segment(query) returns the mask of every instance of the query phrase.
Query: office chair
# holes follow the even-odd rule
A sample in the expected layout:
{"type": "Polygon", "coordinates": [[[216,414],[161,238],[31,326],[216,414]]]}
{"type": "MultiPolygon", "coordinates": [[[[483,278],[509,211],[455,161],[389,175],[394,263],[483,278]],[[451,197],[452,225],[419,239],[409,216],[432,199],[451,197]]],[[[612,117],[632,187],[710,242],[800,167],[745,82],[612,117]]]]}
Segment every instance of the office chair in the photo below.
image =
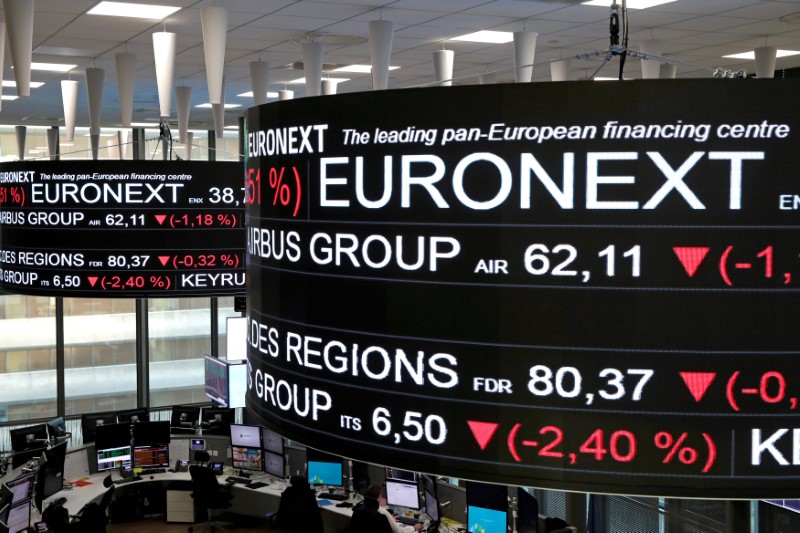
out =
{"type": "Polygon", "coordinates": [[[194,459],[196,464],[200,465],[207,466],[210,459],[210,455],[208,451],[200,450],[196,450],[194,454],[194,459]]]}
{"type": "MultiPolygon", "coordinates": [[[[214,511],[220,509],[228,509],[231,505],[232,496],[230,489],[233,483],[220,485],[215,474],[208,466],[194,465],[190,465],[189,470],[192,483],[192,496],[196,505],[201,507],[206,511],[208,519],[205,525],[212,531],[226,531],[217,525],[214,511]]],[[[191,532],[194,531],[194,526],[190,526],[187,531],[191,532]]]]}

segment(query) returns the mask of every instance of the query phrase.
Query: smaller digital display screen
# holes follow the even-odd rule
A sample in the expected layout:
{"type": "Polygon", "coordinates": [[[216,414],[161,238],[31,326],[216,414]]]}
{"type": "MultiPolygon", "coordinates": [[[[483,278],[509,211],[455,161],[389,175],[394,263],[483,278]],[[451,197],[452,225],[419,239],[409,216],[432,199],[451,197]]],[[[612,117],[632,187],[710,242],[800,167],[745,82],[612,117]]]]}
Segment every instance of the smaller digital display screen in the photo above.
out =
{"type": "Polygon", "coordinates": [[[227,358],[231,360],[246,359],[247,355],[247,317],[227,317],[226,324],[226,340],[227,358]]]}
{"type": "Polygon", "coordinates": [[[391,506],[398,506],[413,509],[419,509],[420,505],[418,489],[416,483],[410,483],[386,479],[386,494],[387,504],[391,506]]]}
{"type": "Polygon", "coordinates": [[[256,447],[232,446],[232,464],[234,468],[246,470],[262,470],[262,459],[260,446],[256,447]]]}
{"type": "Polygon", "coordinates": [[[158,446],[170,444],[170,422],[166,421],[153,421],[149,422],[143,422],[132,425],[132,430],[133,442],[135,447],[146,446],[158,446]]]}
{"type": "Polygon", "coordinates": [[[426,513],[432,521],[437,522],[440,520],[439,507],[438,501],[434,494],[427,490],[424,491],[425,501],[425,511],[426,513]]]}
{"type": "Polygon", "coordinates": [[[395,468],[387,467],[385,470],[385,478],[394,480],[410,482],[415,483],[417,482],[417,473],[412,471],[403,470],[395,468]]]}
{"type": "Polygon", "coordinates": [[[231,362],[228,367],[229,379],[228,389],[229,393],[227,406],[231,408],[242,408],[246,406],[245,399],[247,388],[247,365],[245,361],[231,362]]]}
{"type": "Polygon", "coordinates": [[[538,500],[531,494],[520,487],[518,494],[517,533],[538,533],[538,500]]]}
{"type": "Polygon", "coordinates": [[[468,506],[467,514],[468,516],[468,531],[471,533],[507,533],[507,512],[473,506],[468,506]]]}
{"type": "Polygon", "coordinates": [[[226,362],[209,355],[205,355],[205,383],[204,394],[211,399],[224,407],[228,407],[229,394],[228,385],[228,366],[226,362]]]}
{"type": "Polygon", "coordinates": [[[284,456],[265,450],[264,453],[264,471],[268,474],[282,479],[285,477],[284,460],[284,456]]]}
{"type": "Polygon", "coordinates": [[[262,428],[262,446],[264,449],[277,454],[284,455],[284,448],[283,437],[276,432],[268,428],[262,428]]]}
{"type": "Polygon", "coordinates": [[[230,424],[231,444],[233,446],[238,446],[256,448],[261,448],[261,430],[260,426],[256,426],[235,424],[230,424]]]}
{"type": "Polygon", "coordinates": [[[133,466],[136,468],[167,468],[170,466],[169,453],[169,445],[162,445],[160,446],[136,446],[134,449],[134,457],[133,466]]]}
{"type": "Polygon", "coordinates": [[[113,448],[97,449],[97,468],[98,472],[120,468],[131,469],[131,445],[113,448]]]}

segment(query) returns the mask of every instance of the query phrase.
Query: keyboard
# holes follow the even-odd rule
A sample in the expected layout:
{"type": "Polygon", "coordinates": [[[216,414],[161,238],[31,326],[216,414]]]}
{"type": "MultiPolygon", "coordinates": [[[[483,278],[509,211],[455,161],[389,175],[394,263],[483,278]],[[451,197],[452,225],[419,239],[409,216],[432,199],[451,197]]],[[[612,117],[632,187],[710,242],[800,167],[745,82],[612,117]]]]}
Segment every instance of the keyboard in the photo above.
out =
{"type": "Polygon", "coordinates": [[[420,522],[419,520],[411,517],[400,516],[396,516],[396,520],[405,525],[409,525],[411,526],[415,525],[420,522]]]}
{"type": "Polygon", "coordinates": [[[142,469],[141,474],[142,475],[148,475],[166,473],[166,469],[162,468],[145,468],[147,469],[142,469]]]}
{"type": "Polygon", "coordinates": [[[143,479],[139,476],[133,476],[135,477],[123,478],[117,480],[112,481],[115,485],[124,484],[136,481],[140,481],[143,479]]]}
{"type": "Polygon", "coordinates": [[[318,494],[318,498],[321,498],[331,500],[340,501],[344,501],[348,499],[348,496],[338,494],[323,492],[318,494]]]}
{"type": "Polygon", "coordinates": [[[257,489],[262,487],[267,486],[267,484],[262,482],[253,482],[248,485],[249,488],[253,489],[257,489]]]}
{"type": "Polygon", "coordinates": [[[252,483],[252,479],[238,476],[230,476],[225,479],[226,482],[233,482],[233,483],[249,485],[252,483]]]}

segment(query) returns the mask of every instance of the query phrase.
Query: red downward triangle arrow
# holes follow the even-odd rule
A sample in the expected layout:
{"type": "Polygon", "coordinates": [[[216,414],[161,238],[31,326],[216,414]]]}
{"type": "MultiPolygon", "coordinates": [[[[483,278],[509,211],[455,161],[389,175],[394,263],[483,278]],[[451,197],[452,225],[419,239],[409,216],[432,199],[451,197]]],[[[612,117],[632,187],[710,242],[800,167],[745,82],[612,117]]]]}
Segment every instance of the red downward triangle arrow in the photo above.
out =
{"type": "Polygon", "coordinates": [[[94,287],[99,277],[89,276],[87,278],[89,281],[92,287],[94,287]]]}
{"type": "Polygon", "coordinates": [[[154,215],[160,225],[164,225],[163,224],[166,218],[166,215],[154,215]]]}
{"type": "Polygon", "coordinates": [[[169,261],[171,258],[171,256],[158,256],[159,259],[162,264],[162,266],[166,266],[166,265],[169,261]]]}
{"type": "Polygon", "coordinates": [[[482,450],[485,449],[495,432],[499,426],[499,424],[493,423],[474,421],[468,420],[467,423],[468,423],[477,442],[482,450]]]}
{"type": "Polygon", "coordinates": [[[689,277],[693,277],[697,269],[704,259],[709,251],[709,247],[674,247],[673,250],[681,262],[689,277]]]}
{"type": "Polygon", "coordinates": [[[695,372],[679,372],[690,392],[697,402],[699,402],[705,394],[710,385],[715,378],[716,373],[695,372]]]}

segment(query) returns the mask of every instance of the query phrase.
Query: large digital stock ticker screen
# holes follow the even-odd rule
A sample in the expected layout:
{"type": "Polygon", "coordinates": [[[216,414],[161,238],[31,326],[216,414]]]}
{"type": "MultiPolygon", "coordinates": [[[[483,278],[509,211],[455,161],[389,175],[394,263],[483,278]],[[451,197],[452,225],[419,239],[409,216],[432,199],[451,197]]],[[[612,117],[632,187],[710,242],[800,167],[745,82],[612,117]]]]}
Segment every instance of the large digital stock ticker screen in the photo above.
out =
{"type": "Polygon", "coordinates": [[[86,297],[164,297],[244,294],[245,290],[245,243],[242,165],[234,162],[100,161],[37,161],[3,163],[0,167],[0,289],[17,294],[86,297]]]}
{"type": "Polygon", "coordinates": [[[800,497],[800,338],[797,333],[800,280],[798,83],[792,80],[662,80],[615,83],[512,84],[383,91],[280,102],[247,111],[247,204],[249,411],[291,438],[353,458],[414,470],[503,483],[614,493],[718,497],[800,497]]]}

